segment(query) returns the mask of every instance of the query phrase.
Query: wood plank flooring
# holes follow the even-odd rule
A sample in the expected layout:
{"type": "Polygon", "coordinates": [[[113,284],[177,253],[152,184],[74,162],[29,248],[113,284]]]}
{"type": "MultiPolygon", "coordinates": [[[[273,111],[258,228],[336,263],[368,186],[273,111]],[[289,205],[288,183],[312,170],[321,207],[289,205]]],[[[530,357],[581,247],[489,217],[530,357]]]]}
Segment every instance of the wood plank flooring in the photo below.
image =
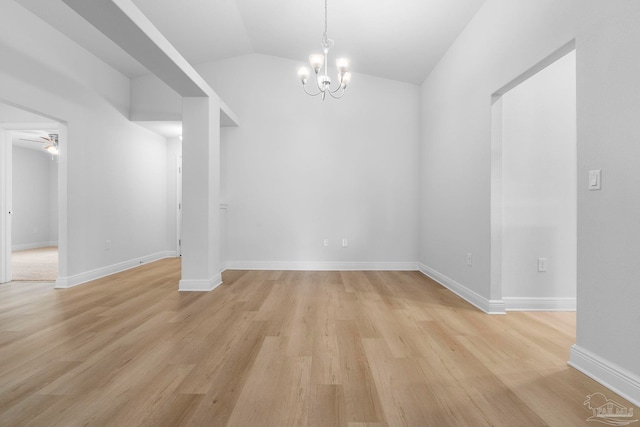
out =
{"type": "Polygon", "coordinates": [[[357,272],[225,271],[223,285],[208,293],[178,293],[179,260],[170,258],[68,290],[55,290],[44,284],[0,284],[0,426],[297,426],[342,427],[425,426],[585,426],[591,413],[583,404],[587,395],[598,391],[631,408],[626,401],[565,364],[575,337],[575,313],[512,313],[502,316],[487,316],[418,272],[357,272]]]}

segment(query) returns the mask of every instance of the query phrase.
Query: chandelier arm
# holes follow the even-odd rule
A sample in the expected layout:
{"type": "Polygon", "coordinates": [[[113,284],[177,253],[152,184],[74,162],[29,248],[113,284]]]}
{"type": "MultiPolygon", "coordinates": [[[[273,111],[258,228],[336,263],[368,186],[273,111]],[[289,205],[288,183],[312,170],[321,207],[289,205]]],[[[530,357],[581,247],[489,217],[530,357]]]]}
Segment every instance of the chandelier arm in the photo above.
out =
{"type": "Polygon", "coordinates": [[[337,87],[338,88],[332,91],[330,90],[329,92],[333,94],[337,93],[341,89],[343,89],[343,93],[345,88],[346,89],[345,87],[344,89],[341,82],[340,85],[337,87]]]}
{"type": "Polygon", "coordinates": [[[312,96],[317,96],[321,94],[322,92],[323,91],[319,91],[318,93],[312,93],[308,91],[306,86],[307,85],[303,84],[303,88],[306,94],[312,96]]]}
{"type": "Polygon", "coordinates": [[[344,89],[339,95],[335,95],[333,94],[337,92],[337,90],[333,92],[329,91],[330,96],[335,99],[339,99],[343,97],[345,92],[344,89]]]}

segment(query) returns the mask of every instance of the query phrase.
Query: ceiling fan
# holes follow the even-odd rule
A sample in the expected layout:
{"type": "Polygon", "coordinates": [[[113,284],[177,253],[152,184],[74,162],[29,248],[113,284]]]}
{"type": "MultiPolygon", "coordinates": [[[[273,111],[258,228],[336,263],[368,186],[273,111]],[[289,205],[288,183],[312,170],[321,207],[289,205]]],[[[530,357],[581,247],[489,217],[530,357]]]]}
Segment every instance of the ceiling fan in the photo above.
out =
{"type": "Polygon", "coordinates": [[[35,139],[19,138],[23,141],[28,141],[41,143],[46,144],[43,149],[45,150],[53,155],[58,155],[59,151],[58,150],[58,134],[51,133],[47,137],[43,136],[39,136],[40,139],[35,139]]]}

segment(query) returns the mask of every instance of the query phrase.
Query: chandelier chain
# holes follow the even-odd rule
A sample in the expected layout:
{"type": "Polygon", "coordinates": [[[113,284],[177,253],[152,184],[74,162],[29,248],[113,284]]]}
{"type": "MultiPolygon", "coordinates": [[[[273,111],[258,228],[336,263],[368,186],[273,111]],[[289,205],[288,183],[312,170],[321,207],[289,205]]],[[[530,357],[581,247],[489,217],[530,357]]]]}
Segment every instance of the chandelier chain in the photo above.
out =
{"type": "Polygon", "coordinates": [[[328,0],[325,0],[325,23],[323,36],[321,44],[324,50],[328,49],[332,47],[334,43],[333,40],[329,39],[328,36],[328,9],[327,4],[328,0]]]}
{"type": "Polygon", "coordinates": [[[328,14],[327,1],[329,0],[325,0],[325,17],[324,36],[325,40],[328,36],[328,17],[327,19],[328,14]]]}

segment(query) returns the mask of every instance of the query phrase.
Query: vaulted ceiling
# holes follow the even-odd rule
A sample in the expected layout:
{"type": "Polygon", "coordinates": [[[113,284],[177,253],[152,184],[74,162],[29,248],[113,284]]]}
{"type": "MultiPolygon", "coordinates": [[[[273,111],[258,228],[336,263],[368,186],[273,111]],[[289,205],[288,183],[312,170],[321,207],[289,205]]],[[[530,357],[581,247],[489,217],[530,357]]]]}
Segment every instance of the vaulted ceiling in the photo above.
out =
{"type": "MultiPolygon", "coordinates": [[[[324,0],[132,0],[151,21],[192,65],[250,53],[258,53],[292,59],[305,63],[309,54],[320,51],[320,42],[324,28],[324,0]]],[[[328,34],[335,42],[335,47],[330,52],[334,59],[338,56],[350,57],[352,71],[417,84],[421,83],[481,6],[485,0],[328,0],[328,34]]],[[[60,0],[16,0],[125,75],[131,77],[147,74],[146,69],[76,14],[60,0]]]]}

